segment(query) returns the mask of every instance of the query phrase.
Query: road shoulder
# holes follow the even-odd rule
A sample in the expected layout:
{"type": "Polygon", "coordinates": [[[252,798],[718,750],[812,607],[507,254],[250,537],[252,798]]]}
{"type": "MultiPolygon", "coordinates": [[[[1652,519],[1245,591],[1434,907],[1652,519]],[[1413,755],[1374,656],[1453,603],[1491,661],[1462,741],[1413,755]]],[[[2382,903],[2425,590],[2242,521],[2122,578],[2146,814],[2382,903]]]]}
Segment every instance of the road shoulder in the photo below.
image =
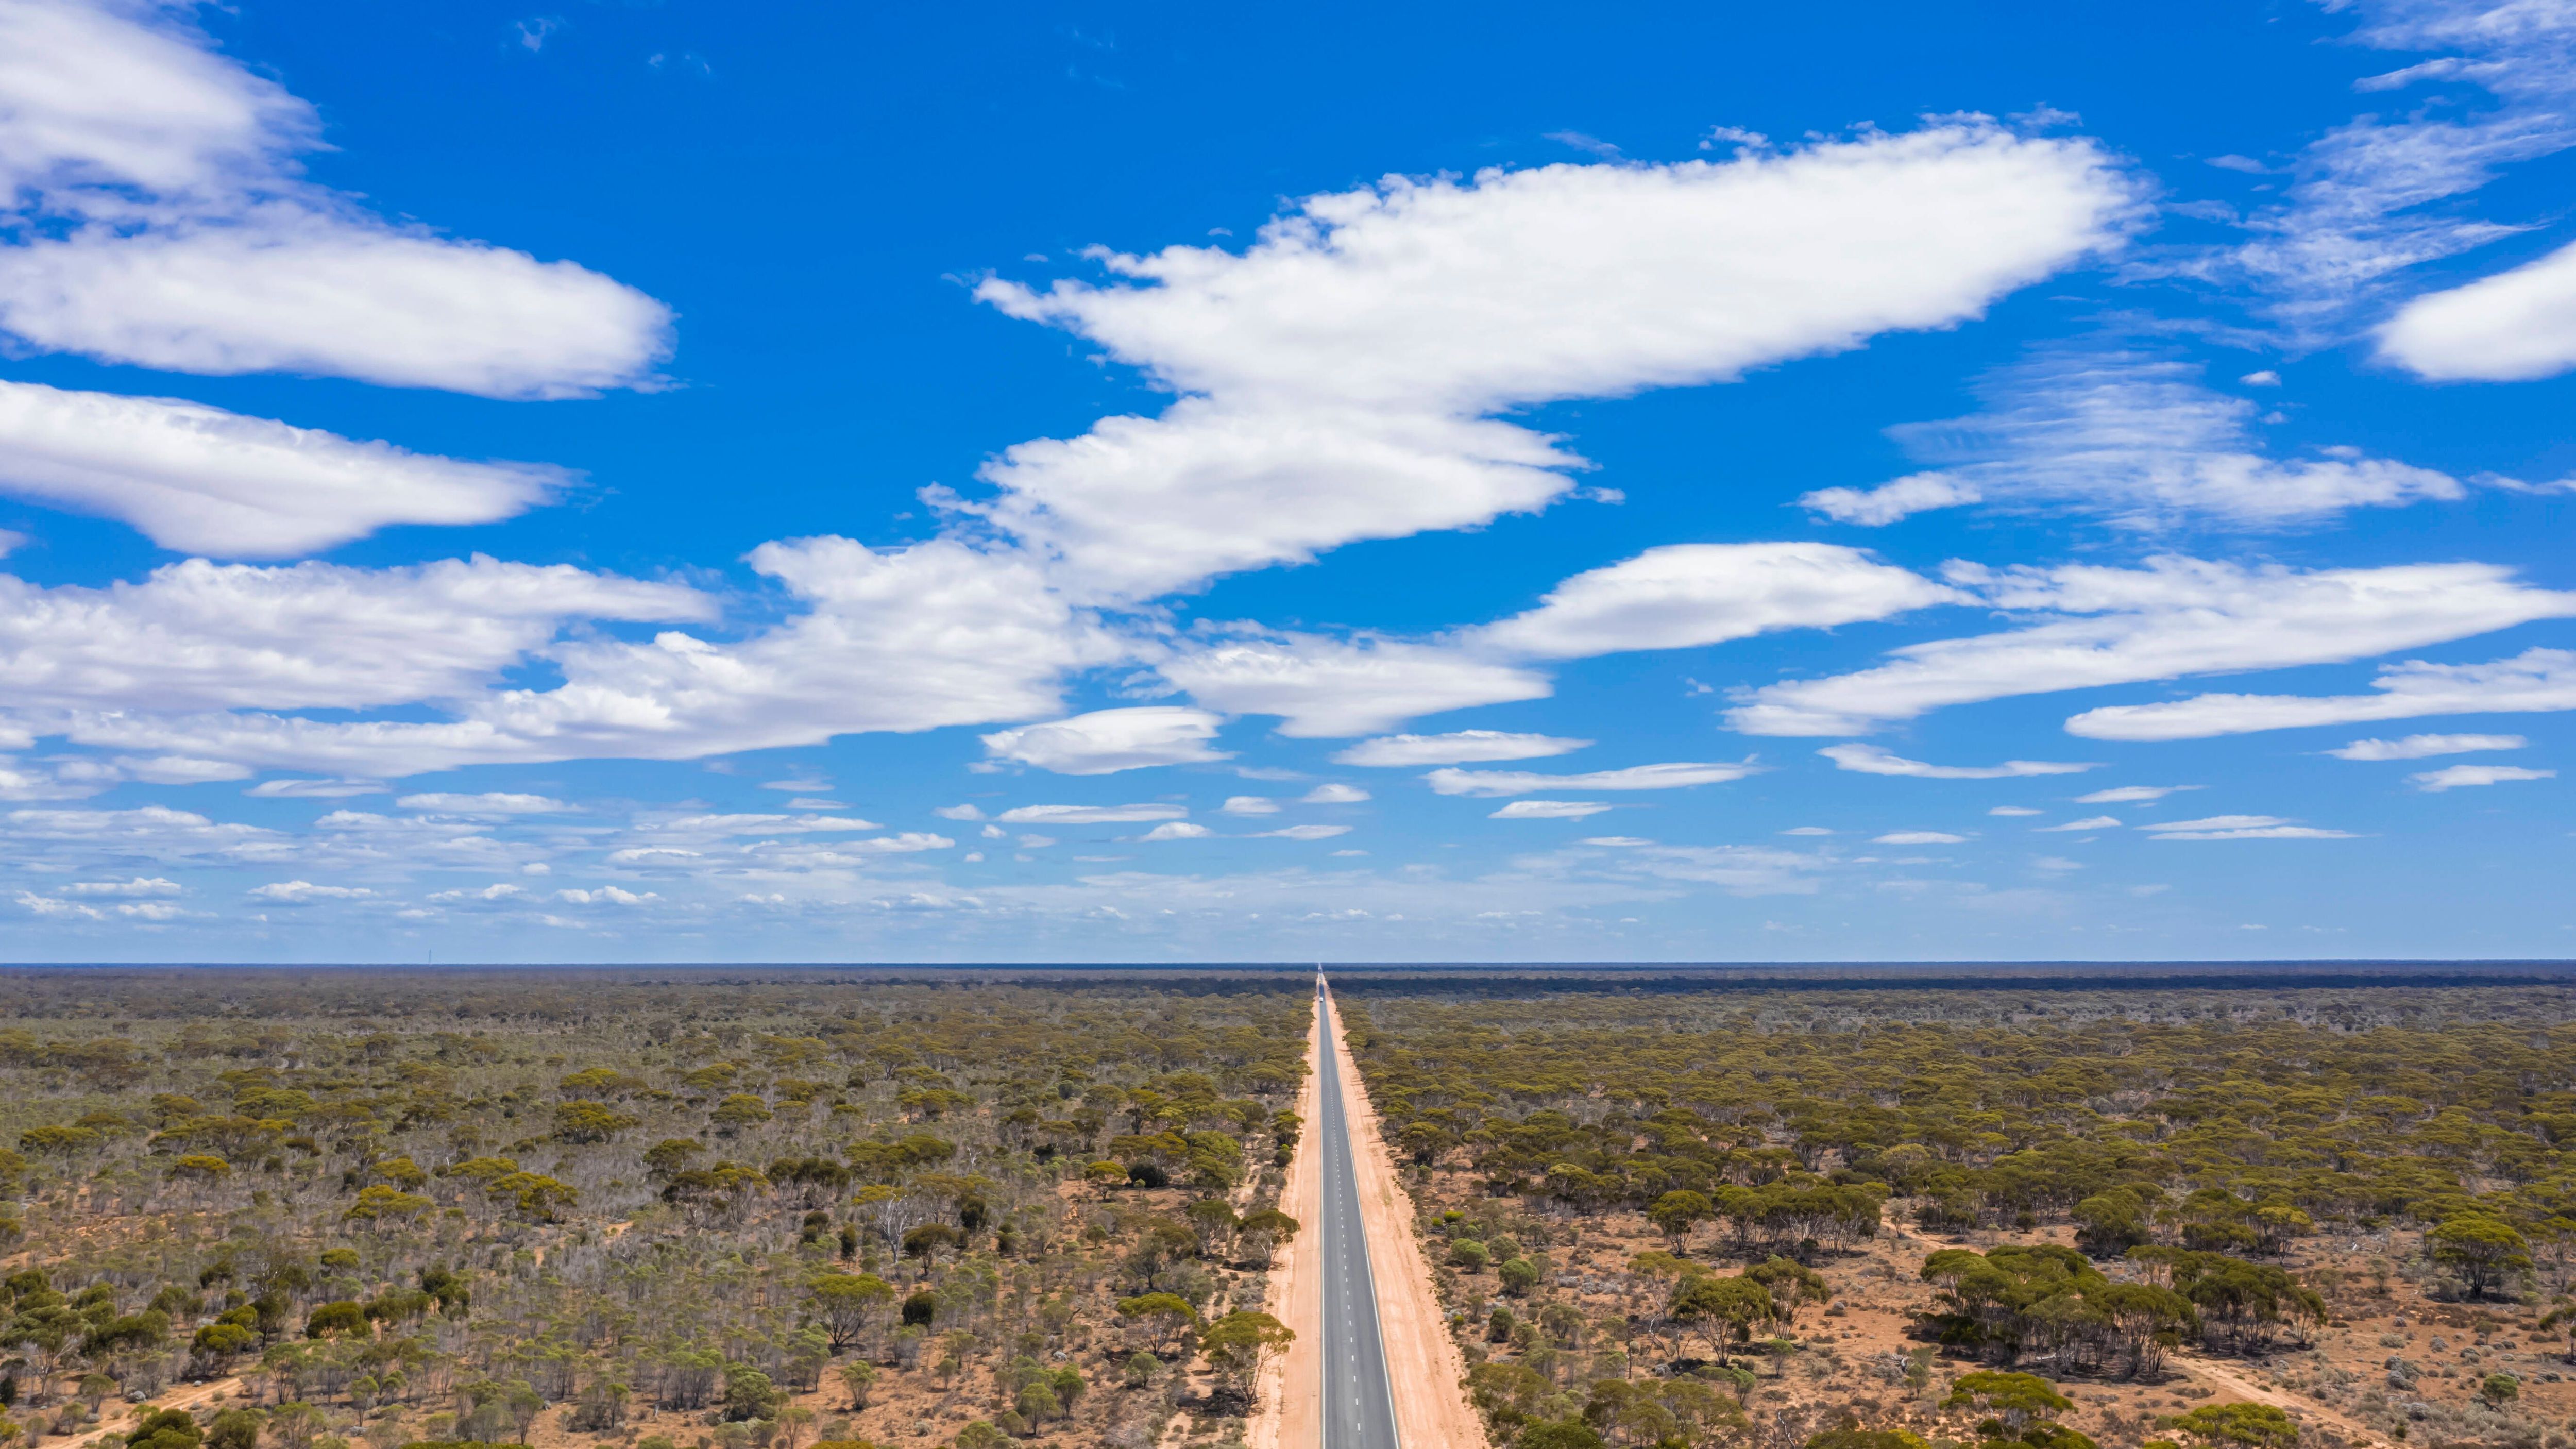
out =
{"type": "Polygon", "coordinates": [[[1394,1396],[1400,1442],[1408,1449],[1485,1449],[1488,1442],[1480,1421],[1465,1397],[1465,1364],[1445,1323],[1431,1273],[1414,1229],[1414,1205],[1400,1181],[1357,1066],[1345,1045],[1337,1011],[1327,1044],[1338,1053],[1359,1192],[1389,1376],[1394,1396]]]}

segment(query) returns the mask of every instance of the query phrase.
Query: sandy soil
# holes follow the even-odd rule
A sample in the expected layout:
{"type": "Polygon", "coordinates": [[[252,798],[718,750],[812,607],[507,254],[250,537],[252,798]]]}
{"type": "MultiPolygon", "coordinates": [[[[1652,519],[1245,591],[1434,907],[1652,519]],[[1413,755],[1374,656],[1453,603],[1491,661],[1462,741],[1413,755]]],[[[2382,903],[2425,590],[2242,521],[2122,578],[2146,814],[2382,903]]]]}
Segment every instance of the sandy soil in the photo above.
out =
{"type": "Polygon", "coordinates": [[[1271,1312],[1297,1335],[1287,1350],[1265,1365],[1257,1384],[1257,1406],[1246,1431],[1247,1449],[1311,1449],[1320,1442],[1320,1367],[1322,1347],[1321,1282],[1314,1254],[1308,1250],[1320,1218],[1321,1156],[1318,1147],[1320,1035],[1310,1026],[1308,1049],[1309,1069],[1294,1109],[1306,1124],[1292,1158],[1279,1209],[1301,1223],[1301,1232],[1275,1254],[1266,1294],[1271,1312]]]}
{"type": "Polygon", "coordinates": [[[2201,1357],[2176,1354],[2168,1360],[2175,1370],[2217,1387],[2226,1399],[2243,1399],[2283,1409],[2305,1424],[2323,1423],[2349,1438],[2367,1445],[2381,1439],[2379,1432],[2333,1409],[2305,1397],[2268,1387],[2222,1362],[2201,1357]]]}
{"type": "Polygon", "coordinates": [[[1447,1328],[1432,1274],[1415,1234],[1415,1207],[1400,1181],[1357,1066],[1344,1043],[1338,1012],[1333,1012],[1327,1045],[1340,1054],[1340,1074],[1349,1094],[1348,1111],[1358,1183],[1401,1442],[1409,1449],[1484,1449],[1488,1442],[1479,1417],[1465,1398],[1465,1364],[1447,1328]]]}

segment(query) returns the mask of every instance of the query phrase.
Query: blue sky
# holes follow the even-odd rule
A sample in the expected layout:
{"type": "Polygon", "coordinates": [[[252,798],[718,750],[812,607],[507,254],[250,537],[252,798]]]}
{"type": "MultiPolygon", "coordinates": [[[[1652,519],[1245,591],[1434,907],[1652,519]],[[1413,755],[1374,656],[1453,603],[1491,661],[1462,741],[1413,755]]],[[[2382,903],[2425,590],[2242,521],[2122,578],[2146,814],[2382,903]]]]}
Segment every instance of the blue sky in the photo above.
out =
{"type": "Polygon", "coordinates": [[[1290,21],[1180,7],[438,6],[0,2],[0,956],[14,960],[923,960],[2563,957],[2576,947],[2564,756],[2576,697],[2576,574],[2563,539],[2576,486],[2576,4],[2538,0],[2167,7],[2152,21],[2062,10],[1306,7],[1290,21]]]}

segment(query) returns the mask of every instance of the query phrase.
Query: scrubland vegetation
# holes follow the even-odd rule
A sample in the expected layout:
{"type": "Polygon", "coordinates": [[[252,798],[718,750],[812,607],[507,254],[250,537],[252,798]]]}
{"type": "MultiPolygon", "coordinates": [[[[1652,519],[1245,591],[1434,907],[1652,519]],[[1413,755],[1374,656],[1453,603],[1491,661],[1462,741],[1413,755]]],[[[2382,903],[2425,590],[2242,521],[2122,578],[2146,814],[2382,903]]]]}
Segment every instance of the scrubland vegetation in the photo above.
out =
{"type": "Polygon", "coordinates": [[[988,1449],[1018,1438],[1126,1445],[1240,1434],[1247,1384],[1285,1334],[1262,1309],[1263,1269],[1297,1227],[1274,1209],[1291,1147],[1310,998],[1305,982],[1031,985],[674,976],[89,971],[12,974],[0,1010],[0,1313],[0,1442],[170,1449],[328,1449],[455,1441],[751,1449],[916,1441],[988,1449]]]}
{"type": "Polygon", "coordinates": [[[1480,1407],[1498,1439],[1533,1449],[1656,1444],[1888,1449],[1921,1441],[2048,1449],[2188,1442],[2239,1449],[2360,1441],[2565,1448],[2576,1425],[2576,1315],[2563,1295],[2576,1229],[2576,992],[2550,987],[2103,991],[1628,988],[1526,979],[1472,989],[1345,982],[1337,995],[1384,1132],[1405,1156],[1480,1407]]]}
{"type": "MultiPolygon", "coordinates": [[[[684,1449],[1238,1443],[1258,1366],[1288,1338],[1266,1309],[1265,1269],[1299,1228],[1275,1209],[1293,1147],[1310,997],[1303,977],[931,979],[684,974],[36,973],[10,976],[0,1028],[0,1435],[10,1449],[389,1449],[416,1443],[684,1449]]],[[[2329,1449],[2347,1443],[2570,1449],[2576,1373],[2576,992],[2554,987],[1833,990],[1532,978],[1341,980],[1337,993],[1382,1131],[1399,1155],[1493,1442],[1519,1449],[2149,1449],[2329,1449]]]]}

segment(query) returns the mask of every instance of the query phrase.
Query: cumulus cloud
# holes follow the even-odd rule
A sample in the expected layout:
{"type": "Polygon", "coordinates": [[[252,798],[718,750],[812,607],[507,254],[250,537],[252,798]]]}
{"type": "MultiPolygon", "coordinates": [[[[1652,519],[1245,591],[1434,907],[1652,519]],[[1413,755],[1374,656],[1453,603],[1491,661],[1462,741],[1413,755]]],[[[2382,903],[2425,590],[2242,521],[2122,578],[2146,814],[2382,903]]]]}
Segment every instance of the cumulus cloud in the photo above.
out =
{"type": "Polygon", "coordinates": [[[1210,828],[1194,822],[1180,821],[1170,821],[1156,826],[1138,839],[1149,842],[1209,838],[1215,834],[1210,828]]]}
{"type": "Polygon", "coordinates": [[[2193,820],[2168,822],[2146,826],[2153,839],[2190,841],[2256,839],[2337,839],[2354,838],[2350,832],[2303,826],[2281,817],[2257,815],[2222,815],[2193,820]]]}
{"type": "Polygon", "coordinates": [[[1298,738],[1368,735],[1419,715],[1475,706],[1547,697],[1552,687],[1544,675],[1508,664],[1473,658],[1449,647],[1373,638],[1335,639],[1309,635],[1285,635],[1264,639],[1245,638],[1186,648],[1157,664],[1161,675],[1202,703],[1230,714],[1281,715],[1280,735],[1298,738]]]}
{"type": "MultiPolygon", "coordinates": [[[[177,716],[138,713],[79,715],[64,732],[78,742],[187,753],[266,766],[397,776],[478,763],[518,763],[602,756],[665,759],[816,744],[842,733],[929,728],[1051,715],[1066,671],[1119,657],[1123,649],[1056,595],[1029,559],[941,540],[880,552],[841,537],[765,543],[748,557],[754,570],[776,581],[806,610],[734,643],[715,643],[676,629],[639,642],[600,638],[553,643],[544,654],[564,675],[560,686],[470,693],[452,686],[414,688],[411,698],[459,696],[449,719],[345,722],[244,713],[177,716]]],[[[688,590],[616,582],[626,589],[646,590],[657,617],[706,612],[706,601],[688,590]]],[[[372,651],[349,672],[412,670],[398,650],[372,651]]],[[[262,698],[244,689],[246,706],[340,701],[262,698]]],[[[580,595],[570,587],[546,595],[555,604],[580,595]]],[[[563,569],[567,586],[595,577],[563,569]]],[[[436,659],[441,645],[428,638],[420,651],[436,659]]],[[[649,600],[599,610],[605,618],[649,600]]],[[[8,661],[0,655],[0,685],[8,682],[8,661]]]]}
{"type": "Polygon", "coordinates": [[[1106,824],[1177,820],[1188,813],[1184,806],[1157,803],[1138,803],[1110,806],[1066,805],[1036,805],[1019,807],[1002,812],[997,818],[1008,823],[1062,826],[1069,825],[1106,824]]]}
{"type": "Polygon", "coordinates": [[[1161,765],[1218,761],[1231,756],[1209,748],[1222,721],[1208,711],[1176,706],[1147,706],[1094,712],[1052,722],[1018,727],[980,736],[989,754],[1066,775],[1096,775],[1161,765]]]}
{"type": "Polygon", "coordinates": [[[217,822],[201,814],[154,805],[121,810],[29,808],[0,812],[0,844],[24,842],[40,845],[57,860],[82,852],[127,859],[178,860],[212,857],[254,862],[292,853],[292,840],[283,833],[256,826],[217,822]]]}
{"type": "Polygon", "coordinates": [[[299,879],[262,885],[247,892],[250,898],[267,903],[297,905],[323,901],[365,898],[375,894],[371,889],[365,888],[319,885],[299,879]]]}
{"type": "Polygon", "coordinates": [[[1970,837],[1939,831],[1920,830],[1892,832],[1873,837],[1873,843],[1896,845],[1952,844],[1966,842],[1970,837]]]}
{"type": "Polygon", "coordinates": [[[468,525],[506,518],[540,501],[565,481],[562,470],[534,465],[475,463],[413,453],[382,442],[365,442],[182,401],[66,391],[30,383],[0,382],[0,491],[73,512],[110,516],[130,524],[164,548],[229,557],[276,557],[328,548],[394,524],[468,525]]]}
{"type": "Polygon", "coordinates": [[[2378,333],[2379,355],[2430,381],[2522,381],[2557,375],[2576,367],[2576,245],[2570,245],[2536,261],[2453,289],[2424,295],[2407,303],[2378,333]]]}
{"type": "Polygon", "coordinates": [[[2482,664],[2446,665],[2415,661],[2382,666],[2368,695],[2326,696],[2207,694],[2168,703],[2097,708],[2074,716],[2066,725],[2071,733],[2094,738],[2147,741],[2196,738],[2288,728],[2358,723],[2451,714],[2552,712],[2576,709],[2576,652],[2537,647],[2513,658],[2482,664]]]}
{"type": "Polygon", "coordinates": [[[1281,808],[1277,802],[1266,797],[1248,796],[1236,796],[1227,798],[1222,807],[1225,813],[1240,815],[1264,815],[1278,813],[1281,808]]]}
{"type": "Polygon", "coordinates": [[[1391,178],[1367,189],[1306,198],[1242,253],[1184,245],[1148,255],[1098,253],[1110,283],[985,281],[977,296],[1011,315],[1071,330],[1182,395],[1160,418],[1107,418],[1080,439],[1034,441],[1006,451],[982,476],[1000,492],[988,502],[950,499],[1057,559],[1068,588],[1103,601],[1153,596],[1226,571],[1304,560],[1338,543],[1471,525],[1561,497],[1581,461],[1543,436],[1489,416],[1520,404],[1728,380],[1763,364],[1856,347],[1874,333],[1945,326],[1976,315],[1994,298],[2114,243],[2134,206],[2133,188],[2090,141],[2028,139],[1964,122],[1716,162],[1653,166],[1571,164],[1422,181],[1391,178]]]}
{"type": "Polygon", "coordinates": [[[657,822],[651,827],[659,833],[723,836],[751,834],[801,834],[855,832],[882,828],[878,823],[850,816],[790,815],[763,813],[723,813],[682,816],[657,822]]]}
{"type": "MultiPolygon", "coordinates": [[[[2576,594],[2531,588],[2505,568],[2480,564],[2413,565],[2304,572],[2278,567],[2258,568],[2167,556],[2135,570],[2088,565],[2000,571],[1954,564],[1951,582],[1975,589],[1997,608],[2054,616],[2029,627],[1913,645],[1892,651],[1890,663],[1853,673],[1761,687],[1727,713],[1734,729],[1773,736],[1857,734],[1945,706],[2016,696],[2188,676],[2343,661],[2576,613],[2576,594]]],[[[2080,715],[2068,728],[2093,737],[2143,738],[2086,722],[2130,718],[2117,708],[2080,715]]],[[[2166,705],[2129,707],[2137,711],[2175,710],[2166,705]]]]}
{"type": "Polygon", "coordinates": [[[361,779],[319,778],[277,778],[262,782],[243,792],[247,796],[258,798],[305,798],[334,799],[388,793],[390,788],[380,781],[361,779]]]}
{"type": "Polygon", "coordinates": [[[1341,783],[1327,783],[1316,787],[1301,797],[1301,803],[1314,804],[1349,804],[1366,802],[1372,799],[1370,792],[1359,787],[1341,783]]]}
{"type": "Polygon", "coordinates": [[[567,618],[665,620],[705,617],[711,602],[691,589],[588,572],[569,566],[504,563],[480,557],[374,571],[316,563],[274,568],[187,560],[156,569],[141,582],[44,588],[0,574],[0,688],[18,709],[187,711],[232,708],[370,707],[465,695],[551,639],[567,618]]]}
{"type": "Polygon", "coordinates": [[[26,239],[0,249],[0,327],[33,346],[168,370],[220,374],[283,369],[505,397],[563,397],[646,383],[668,344],[670,312],[657,301],[583,267],[388,222],[299,175],[295,157],[320,145],[320,122],[310,105],[222,55],[189,23],[187,7],[20,0],[0,16],[0,176],[0,192],[26,239]]]}
{"type": "Polygon", "coordinates": [[[1811,491],[1799,497],[1801,506],[1835,521],[1869,527],[1886,526],[1919,512],[1983,502],[1984,492],[1964,477],[1953,473],[1916,473],[1867,489],[1840,486],[1811,491]]]}
{"type": "Polygon", "coordinates": [[[2417,789],[2428,792],[2441,792],[2456,788],[2486,786],[2505,782],[2555,779],[2557,771],[2519,767],[2462,764],[2410,775],[2408,779],[2417,789]]]}
{"type": "Polygon", "coordinates": [[[595,889],[568,888],[556,891],[556,899],[573,905],[608,904],[631,907],[658,901],[662,898],[655,892],[634,893],[615,886],[606,886],[595,889]]]}
{"type": "Polygon", "coordinates": [[[1756,772],[1754,764],[1676,762],[1572,775],[1558,775],[1505,771],[1472,771],[1448,768],[1432,771],[1424,777],[1436,794],[1490,797],[1520,795],[1555,789],[1629,791],[1680,788],[1732,781],[1756,772]]]}
{"type": "Polygon", "coordinates": [[[1978,388],[1989,408],[1977,416],[1890,430],[1913,456],[1938,466],[1868,491],[1837,487],[1804,495],[1802,505],[1839,521],[1879,526],[1927,509],[1979,502],[2004,508],[2101,514],[2124,526],[2153,530],[2196,518],[2259,526],[2311,521],[2349,508],[2462,498],[2465,488],[2441,472],[2335,449],[2311,458],[2273,459],[2253,433],[2256,404],[2203,387],[2187,364],[2124,352],[2056,351],[1993,374],[1978,388]]]}
{"type": "Polygon", "coordinates": [[[2106,789],[2075,797],[2077,803],[2097,804],[2146,802],[2158,800],[2170,794],[2202,788],[2198,786],[2153,787],[2145,786],[2127,786],[2106,789]]]}
{"type": "Polygon", "coordinates": [[[1513,801],[1490,813],[1489,818],[1506,820],[1521,819],[1581,819],[1615,808],[1607,803],[1555,800],[1523,800],[1513,801]]]}
{"type": "Polygon", "coordinates": [[[125,881],[95,881],[71,883],[58,888],[57,894],[72,897],[162,897],[183,895],[183,888],[166,878],[138,876],[125,881]]]}
{"type": "MultiPolygon", "coordinates": [[[[1667,546],[1567,579],[1533,609],[1493,624],[1457,630],[1431,641],[1401,641],[1370,635],[1341,639],[1309,635],[1254,636],[1242,630],[1218,643],[1190,642],[1159,664],[1163,677],[1205,703],[1230,712],[1281,714],[1283,734],[1302,737],[1360,734],[1441,710],[1546,697],[1553,684],[1528,663],[1627,651],[1704,646],[1779,629],[1832,627],[1967,596],[1839,545],[1783,543],[1667,546]]],[[[1513,749],[1522,737],[1473,731],[1434,737],[1462,748],[1513,749]]],[[[1436,746],[1354,747],[1351,758],[1373,760],[1436,746]]],[[[1534,756],[1490,754],[1462,758],[1496,759],[1534,756]]]]}
{"type": "Polygon", "coordinates": [[[1819,887],[1818,875],[1829,863],[1824,857],[1773,848],[1737,846],[1671,846],[1611,836],[1583,842],[1625,850],[1616,864],[1616,869],[1650,879],[1714,886],[1738,896],[1814,893],[1819,887]]]}
{"type": "Polygon", "coordinates": [[[2428,734],[2411,735],[2395,740],[2370,738],[2355,740],[2342,747],[2322,752],[2333,757],[2354,761],[2378,761],[2409,760],[2448,754],[2524,748],[2528,742],[2524,736],[2489,734],[2428,734]]]}
{"type": "Polygon", "coordinates": [[[1594,741],[1529,733],[1515,733],[1486,730],[1467,730],[1435,735],[1402,734],[1366,740],[1337,752],[1333,757],[1334,762],[1358,766],[1393,767],[1506,761],[1557,756],[1587,747],[1594,741]]]}
{"type": "Polygon", "coordinates": [[[1311,841],[1331,838],[1351,832],[1352,827],[1344,825],[1314,824],[1301,824],[1263,832],[1258,832],[1248,838],[1277,838],[1298,841],[1311,841]]]}
{"type": "Polygon", "coordinates": [[[1616,652],[1702,646],[1787,628],[1819,628],[1870,620],[1961,598],[1958,592],[1849,548],[1817,543],[1676,545],[1654,548],[1621,563],[1575,575],[1548,592],[1537,609],[1467,633],[1467,646],[1533,659],[1570,659],[1616,652]]]}
{"type": "Polygon", "coordinates": [[[2054,762],[2011,760],[1995,766],[1976,767],[1935,765],[1899,757],[1881,747],[1864,744],[1847,744],[1823,748],[1816,753],[1833,761],[1838,769],[1869,774],[1941,779],[1994,779],[2079,773],[2099,767],[2096,763],[2054,762]]]}
{"type": "Polygon", "coordinates": [[[541,795],[505,792],[465,793],[430,792],[402,796],[394,802],[398,808],[442,813],[484,816],[507,816],[566,812],[576,808],[563,801],[541,795]]]}

